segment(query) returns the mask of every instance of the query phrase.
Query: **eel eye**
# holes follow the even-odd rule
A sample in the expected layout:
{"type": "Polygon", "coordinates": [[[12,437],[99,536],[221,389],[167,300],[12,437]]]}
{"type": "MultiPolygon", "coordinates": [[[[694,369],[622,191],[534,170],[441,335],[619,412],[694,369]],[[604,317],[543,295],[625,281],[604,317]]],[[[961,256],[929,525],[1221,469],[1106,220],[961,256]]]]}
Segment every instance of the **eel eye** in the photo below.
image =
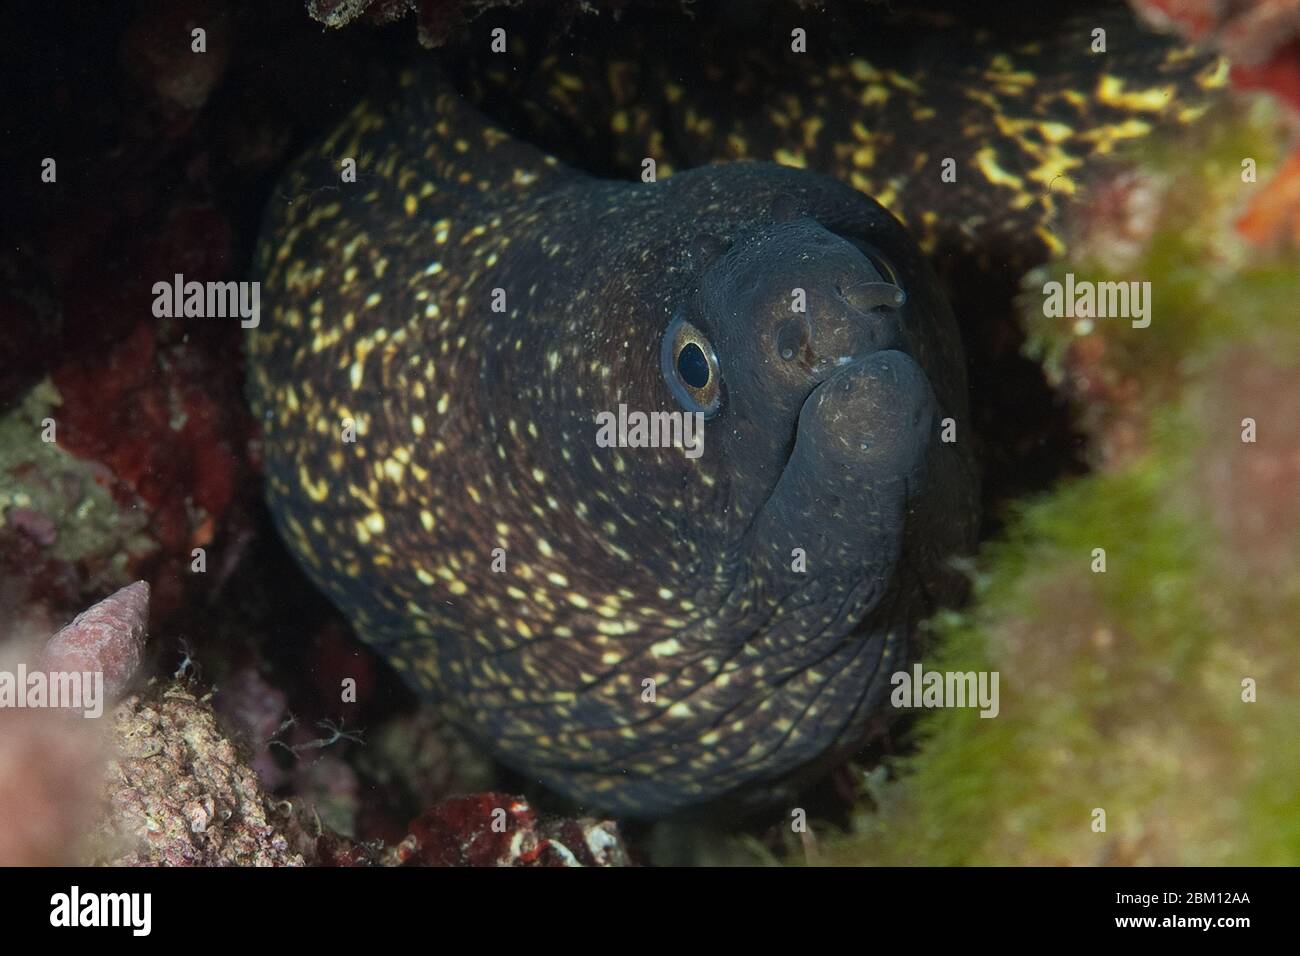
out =
{"type": "Polygon", "coordinates": [[[687,411],[704,413],[711,416],[719,409],[721,397],[721,379],[718,359],[708,338],[691,323],[678,315],[670,324],[665,333],[661,350],[662,372],[673,396],[687,411]]]}

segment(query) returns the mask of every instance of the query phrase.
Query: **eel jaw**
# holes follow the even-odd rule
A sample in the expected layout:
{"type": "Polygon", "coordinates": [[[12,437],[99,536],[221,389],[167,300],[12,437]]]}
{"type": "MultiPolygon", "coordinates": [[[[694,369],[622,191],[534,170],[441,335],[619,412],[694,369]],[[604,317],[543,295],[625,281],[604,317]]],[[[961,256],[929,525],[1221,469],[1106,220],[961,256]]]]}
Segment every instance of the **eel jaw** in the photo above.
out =
{"type": "Polygon", "coordinates": [[[935,450],[940,409],[928,380],[912,356],[891,348],[844,362],[808,395],[800,412],[792,451],[779,479],[748,530],[740,575],[761,583],[756,590],[773,598],[768,605],[783,608],[780,618],[747,616],[745,641],[787,644],[796,637],[813,655],[846,636],[870,613],[899,571],[907,523],[918,508],[942,506],[925,500],[930,462],[944,453],[935,450]]]}

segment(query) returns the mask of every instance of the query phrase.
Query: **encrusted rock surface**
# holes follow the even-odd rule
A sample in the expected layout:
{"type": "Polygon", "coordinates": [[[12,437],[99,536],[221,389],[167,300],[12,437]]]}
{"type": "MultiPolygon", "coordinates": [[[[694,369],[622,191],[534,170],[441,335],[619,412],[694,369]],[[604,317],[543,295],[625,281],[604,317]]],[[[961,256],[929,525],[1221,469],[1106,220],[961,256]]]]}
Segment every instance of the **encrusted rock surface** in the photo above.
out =
{"type": "Polygon", "coordinates": [[[110,812],[103,825],[97,862],[119,865],[304,865],[305,859],[293,846],[290,805],[266,797],[254,773],[219,727],[210,705],[179,684],[154,684],[146,692],[126,698],[113,715],[116,743],[121,752],[112,758],[105,790],[110,812]]]}

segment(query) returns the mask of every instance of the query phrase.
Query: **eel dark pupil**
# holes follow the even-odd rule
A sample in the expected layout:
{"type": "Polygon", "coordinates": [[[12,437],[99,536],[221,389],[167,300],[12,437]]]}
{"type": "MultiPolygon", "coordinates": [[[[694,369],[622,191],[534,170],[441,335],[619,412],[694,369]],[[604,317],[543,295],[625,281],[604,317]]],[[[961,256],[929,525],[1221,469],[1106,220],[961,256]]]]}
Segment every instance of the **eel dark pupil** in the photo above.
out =
{"type": "Polygon", "coordinates": [[[708,385],[710,377],[710,368],[708,360],[701,348],[696,343],[688,343],[679,353],[677,363],[678,372],[685,384],[694,389],[702,389],[708,385]]]}

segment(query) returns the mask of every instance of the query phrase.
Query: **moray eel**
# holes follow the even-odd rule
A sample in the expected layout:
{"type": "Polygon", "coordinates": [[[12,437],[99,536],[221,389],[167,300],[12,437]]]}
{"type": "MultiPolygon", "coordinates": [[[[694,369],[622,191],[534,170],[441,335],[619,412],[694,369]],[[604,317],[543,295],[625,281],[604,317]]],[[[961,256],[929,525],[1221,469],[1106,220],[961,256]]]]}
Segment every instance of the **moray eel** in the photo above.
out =
{"type": "Polygon", "coordinates": [[[972,545],[976,507],[963,360],[952,315],[924,258],[901,224],[871,199],[831,178],[769,164],[712,165],[651,183],[593,179],[506,135],[450,92],[434,92],[407,76],[408,96],[387,112],[365,104],[291,172],[271,210],[258,265],[269,315],[251,343],[251,397],[263,425],[268,497],[282,533],[312,578],[347,612],[364,638],[505,762],[585,805],[629,815],[660,814],[780,780],[857,741],[884,699],[916,624],[956,583],[944,560],[972,545]],[[703,447],[600,447],[598,415],[624,411],[687,413],[702,422],[703,447]],[[335,189],[342,157],[357,159],[359,182],[335,189]]]}
{"type": "Polygon", "coordinates": [[[1016,280],[1030,267],[1065,249],[1060,212],[1087,194],[1088,172],[1118,149],[1163,128],[1196,123],[1227,85],[1227,63],[1142,27],[1123,3],[1043,4],[1038,0],[982,5],[915,1],[898,10],[827,0],[824,12],[763,0],[742,0],[721,17],[693,19],[688,29],[653,16],[586,25],[591,32],[547,44],[527,40],[546,31],[527,15],[509,29],[510,56],[487,55],[487,35],[475,37],[456,62],[474,104],[567,158],[598,159],[614,174],[634,175],[645,157],[656,157],[661,175],[714,161],[765,160],[833,175],[876,199],[904,222],[942,273],[964,266],[985,279],[994,271],[1016,280]],[[791,50],[791,32],[804,29],[806,52],[791,50]],[[952,160],[950,179],[942,177],[943,161],[952,160]],[[1103,31],[1104,51],[1097,49],[1097,30],[1103,31]]]}
{"type": "MultiPolygon", "coordinates": [[[[406,74],[398,98],[360,104],[336,132],[294,165],[271,202],[255,266],[270,313],[250,342],[249,395],[263,426],[268,499],[280,531],[308,573],[402,676],[507,764],[590,808],[645,818],[748,794],[780,795],[857,744],[886,711],[890,675],[914,658],[918,621],[962,589],[948,559],[973,547],[978,507],[963,359],[955,322],[924,252],[990,256],[990,236],[1010,236],[1017,252],[992,254],[1019,268],[1056,247],[1049,219],[1083,161],[1163,119],[1194,119],[1171,89],[1100,78],[1090,94],[1046,83],[1002,53],[967,57],[933,100],[921,88],[930,67],[891,59],[874,63],[852,54],[792,79],[746,60],[720,80],[711,61],[639,67],[633,60],[549,56],[519,72],[482,70],[473,97],[510,121],[490,121],[442,83],[406,74]],[[702,422],[703,448],[602,446],[599,416],[618,412],[684,414],[702,422]],[[614,170],[623,178],[593,177],[512,134],[507,127],[614,170]],[[947,150],[960,154],[958,182],[985,190],[927,188],[947,150]],[[634,175],[653,156],[676,174],[645,183],[634,175]],[[875,192],[915,227],[923,248],[869,192],[875,192]],[[340,162],[355,159],[358,181],[340,184],[340,162]]],[[[1157,62],[1192,85],[1216,82],[1208,66],[1163,52],[1157,62]]],[[[1048,64],[1053,52],[1030,44],[1018,50],[1048,64]]]]}
{"type": "MultiPolygon", "coordinates": [[[[575,164],[615,177],[637,176],[645,157],[655,157],[660,176],[714,161],[766,160],[828,174],[875,198],[908,226],[939,275],[964,333],[984,488],[985,532],[995,532],[1006,500],[1040,491],[1081,466],[1082,442],[1065,407],[1054,399],[1037,362],[1024,356],[1014,301],[1023,276],[1050,257],[1068,254],[1067,216],[1077,220],[1112,156],[1149,136],[1198,122],[1227,86],[1227,63],[1143,28],[1123,2],[970,4],[944,0],[912,0],[893,9],[859,0],[826,0],[815,8],[765,0],[737,0],[718,12],[702,6],[688,22],[628,10],[619,18],[584,18],[560,32],[526,11],[509,18],[493,14],[455,55],[455,73],[467,98],[516,134],[575,164]],[[491,54],[488,30],[499,26],[507,31],[509,55],[491,54]],[[806,33],[806,53],[790,49],[796,28],[806,33]]],[[[1096,221],[1112,225],[1132,211],[1114,206],[1112,190],[1096,221]]]]}

